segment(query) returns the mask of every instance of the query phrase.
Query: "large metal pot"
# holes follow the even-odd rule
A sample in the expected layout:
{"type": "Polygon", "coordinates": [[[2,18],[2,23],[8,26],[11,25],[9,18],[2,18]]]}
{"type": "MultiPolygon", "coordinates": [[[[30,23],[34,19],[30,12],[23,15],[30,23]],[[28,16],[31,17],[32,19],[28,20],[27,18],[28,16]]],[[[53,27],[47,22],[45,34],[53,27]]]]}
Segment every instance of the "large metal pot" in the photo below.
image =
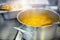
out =
{"type": "Polygon", "coordinates": [[[17,14],[21,11],[20,10],[18,11],[9,11],[5,12],[3,16],[4,16],[5,19],[12,19],[16,18],[17,14]]]}
{"type": "MultiPolygon", "coordinates": [[[[43,9],[39,8],[40,9],[33,8],[29,8],[31,9],[26,9],[18,13],[17,18],[18,21],[24,25],[26,26],[22,26],[22,30],[24,30],[30,33],[32,36],[29,36],[29,35],[25,33],[23,34],[23,38],[25,38],[27,40],[53,40],[54,39],[56,34],[57,24],[59,24],[60,22],[59,21],[60,19],[59,19],[60,17],[58,13],[50,9],[46,9],[42,8],[43,9]],[[53,24],[49,25],[48,26],[44,28],[35,26],[35,27],[30,26],[32,25],[28,25],[22,22],[19,18],[22,18],[24,16],[21,16],[22,13],[28,10],[29,10],[33,9],[37,11],[38,9],[38,11],[41,10],[47,10],[54,13],[53,14],[53,15],[51,14],[49,14],[53,16],[51,17],[53,17],[54,14],[58,19],[58,21],[54,22],[53,24]]],[[[24,14],[23,13],[23,15],[24,15],[24,14]]],[[[28,20],[28,22],[29,22],[29,21],[28,20]]]]}
{"type": "MultiPolygon", "coordinates": [[[[33,13],[31,14],[30,12],[29,14],[23,12],[27,12],[28,10],[30,11],[31,9],[32,11],[38,11],[39,12],[39,11],[42,11],[43,12],[43,11],[49,11],[52,12],[51,14],[48,13],[50,15],[52,15],[52,16],[55,15],[58,18],[58,21],[53,23],[54,25],[55,23],[59,22],[60,19],[59,18],[60,18],[59,14],[56,12],[50,9],[44,9],[44,8],[29,8],[29,9],[25,9],[25,10],[23,10],[17,14],[17,20],[21,23],[25,25],[27,25],[27,24],[24,23],[22,22],[21,19],[18,18],[22,18],[23,16],[25,16],[24,14],[25,14],[29,16],[29,15],[35,15],[33,13]],[[24,13],[24,14],[23,13],[24,13]],[[22,16],[21,16],[22,15],[22,16]]],[[[31,25],[28,25],[28,26],[31,26],[31,25]]],[[[36,13],[35,13],[36,14],[36,13]]],[[[37,13],[38,14],[38,13],[37,13]]],[[[39,14],[40,15],[40,14],[39,14]]]]}

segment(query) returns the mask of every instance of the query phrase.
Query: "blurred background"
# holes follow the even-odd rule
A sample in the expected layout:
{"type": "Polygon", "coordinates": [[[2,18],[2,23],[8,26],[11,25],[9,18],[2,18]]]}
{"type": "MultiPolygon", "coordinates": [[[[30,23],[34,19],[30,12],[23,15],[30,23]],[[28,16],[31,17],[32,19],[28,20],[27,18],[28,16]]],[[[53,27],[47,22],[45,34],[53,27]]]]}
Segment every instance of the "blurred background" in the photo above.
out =
{"type": "MultiPolygon", "coordinates": [[[[19,12],[21,11],[21,8],[23,8],[25,6],[25,9],[28,6],[33,8],[40,8],[40,7],[45,7],[45,6],[49,7],[54,10],[60,14],[60,0],[45,0],[45,1],[39,0],[37,2],[35,1],[34,3],[33,0],[31,0],[31,2],[29,1],[29,2],[26,2],[27,0],[23,0],[23,2],[21,3],[21,0],[0,0],[0,40],[19,40],[20,38],[19,36],[20,35],[20,32],[12,28],[12,27],[19,27],[21,24],[17,21],[16,17],[19,12]],[[1,10],[2,5],[9,4],[9,5],[13,5],[15,7],[16,6],[16,9],[14,9],[12,11],[4,11],[4,10],[1,10]],[[24,4],[22,5],[22,3],[26,3],[27,5],[25,5],[24,4]],[[19,8],[17,8],[19,6],[19,8]],[[30,3],[32,3],[30,4],[30,3]],[[30,3],[29,2],[30,2],[30,3]],[[28,4],[27,3],[28,3],[28,4]],[[20,5],[20,6],[19,6],[20,5]],[[23,6],[24,5],[24,6],[23,6]],[[21,7],[20,6],[21,6],[21,7]]],[[[58,26],[56,31],[56,39],[55,40],[60,40],[60,24],[58,26]]]]}

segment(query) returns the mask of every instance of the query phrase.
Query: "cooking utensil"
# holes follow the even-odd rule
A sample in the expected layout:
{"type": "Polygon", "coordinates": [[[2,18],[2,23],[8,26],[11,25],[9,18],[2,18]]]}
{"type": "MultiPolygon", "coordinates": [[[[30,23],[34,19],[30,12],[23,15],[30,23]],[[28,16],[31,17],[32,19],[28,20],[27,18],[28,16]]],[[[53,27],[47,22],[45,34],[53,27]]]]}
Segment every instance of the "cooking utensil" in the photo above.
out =
{"type": "MultiPolygon", "coordinates": [[[[58,13],[50,9],[45,9],[47,8],[44,9],[43,7],[42,9],[40,8],[35,9],[37,8],[31,8],[33,9],[29,8],[31,9],[26,9],[22,11],[19,13],[18,12],[17,19],[18,21],[24,25],[26,25],[26,28],[23,27],[26,31],[31,32],[32,32],[31,36],[32,34],[32,37],[27,36],[29,35],[23,34],[25,37],[23,37],[27,40],[53,40],[51,39],[55,38],[56,28],[58,23],[59,25],[60,21],[59,23],[60,18],[59,20],[60,17],[58,13]],[[44,28],[45,27],[34,27],[30,25],[28,25],[22,22],[19,18],[22,18],[21,14],[24,13],[24,12],[29,10],[33,10],[34,9],[37,11],[38,10],[38,11],[43,10],[47,10],[51,12],[57,17],[58,17],[58,21],[54,22],[53,24],[49,25],[48,26],[44,28]]],[[[52,17],[54,16],[51,14],[49,14],[53,16],[52,17]]],[[[39,13],[37,13],[37,14],[38,14],[39,13]]],[[[24,15],[25,14],[23,14],[23,15],[24,15]]],[[[26,20],[27,20],[27,19],[26,18],[26,20]]],[[[29,21],[28,20],[28,22],[29,22],[29,21]]]]}

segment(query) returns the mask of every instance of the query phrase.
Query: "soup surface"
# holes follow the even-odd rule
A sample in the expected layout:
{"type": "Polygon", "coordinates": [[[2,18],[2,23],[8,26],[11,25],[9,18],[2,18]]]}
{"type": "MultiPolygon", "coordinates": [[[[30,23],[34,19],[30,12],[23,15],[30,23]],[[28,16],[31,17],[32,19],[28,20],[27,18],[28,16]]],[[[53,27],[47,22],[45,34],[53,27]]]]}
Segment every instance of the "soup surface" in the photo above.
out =
{"type": "Polygon", "coordinates": [[[12,5],[2,5],[0,9],[2,9],[2,11],[9,11],[18,10],[22,8],[20,4],[19,6],[14,5],[16,6],[12,5]]]}
{"type": "Polygon", "coordinates": [[[30,9],[32,10],[28,10],[21,13],[18,17],[19,21],[26,25],[28,25],[34,27],[42,27],[53,24],[53,23],[58,21],[59,18],[58,17],[55,13],[52,12],[47,10],[40,10],[30,9]]]}

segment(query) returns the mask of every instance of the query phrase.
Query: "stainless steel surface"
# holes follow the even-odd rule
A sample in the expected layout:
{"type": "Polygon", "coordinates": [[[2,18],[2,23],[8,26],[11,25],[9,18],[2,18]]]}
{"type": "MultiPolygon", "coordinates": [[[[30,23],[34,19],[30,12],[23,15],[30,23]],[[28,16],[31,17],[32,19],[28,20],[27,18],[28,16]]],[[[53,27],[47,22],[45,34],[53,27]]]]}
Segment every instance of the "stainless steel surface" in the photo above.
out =
{"type": "Polygon", "coordinates": [[[17,15],[20,11],[21,10],[17,11],[11,11],[5,12],[3,16],[4,16],[5,19],[13,19],[17,17],[17,15]]]}
{"type": "MultiPolygon", "coordinates": [[[[60,40],[60,27],[57,26],[56,38],[54,38],[54,40],[60,40]]],[[[20,38],[18,36],[20,35],[20,32],[18,33],[17,40],[20,38]]],[[[29,29],[27,28],[27,31],[29,31],[30,32],[31,29],[30,28],[29,29]]],[[[26,36],[24,36],[25,34],[21,35],[24,36],[23,38],[25,38],[26,36]]],[[[24,28],[25,30],[26,28],[24,28]]],[[[25,27],[25,26],[24,26],[25,27]]]]}
{"type": "Polygon", "coordinates": [[[15,40],[22,40],[22,33],[19,31],[17,35],[15,40]]]}
{"type": "Polygon", "coordinates": [[[8,1],[6,0],[0,0],[0,4],[5,3],[8,1]]]}
{"type": "Polygon", "coordinates": [[[60,0],[58,0],[58,11],[60,15],[60,0]]]}
{"type": "MultiPolygon", "coordinates": [[[[46,10],[47,11],[54,12],[50,14],[52,15],[55,15],[58,19],[58,21],[53,23],[53,24],[58,23],[60,19],[60,15],[55,11],[49,8],[45,8],[47,7],[43,8],[31,8],[24,10],[23,10],[17,14],[17,20],[24,25],[31,26],[33,25],[27,25],[29,24],[25,23],[21,20],[22,16],[23,13],[23,17],[24,16],[23,19],[26,15],[24,15],[24,13],[25,12],[29,10],[38,10],[38,11],[35,12],[41,12],[40,11],[40,10],[45,11],[46,10]]],[[[31,13],[33,14],[29,13],[30,14],[25,13],[26,14],[32,16],[35,14],[31,13]]],[[[25,18],[26,20],[28,19],[26,18],[25,18]]],[[[40,15],[41,13],[38,14],[40,15]]],[[[39,13],[35,13],[37,14],[39,13]]],[[[55,16],[51,16],[53,17],[55,16]]],[[[49,14],[49,13],[48,12],[48,14],[49,14]]],[[[35,27],[36,27],[36,26],[35,25],[35,27]]]]}
{"type": "Polygon", "coordinates": [[[12,28],[13,27],[19,26],[19,22],[18,24],[17,20],[11,20],[7,21],[2,19],[1,18],[4,18],[0,16],[0,36],[0,40],[14,40],[15,36],[17,32],[18,31],[12,28]],[[1,21],[3,20],[3,22],[1,21]]]}
{"type": "Polygon", "coordinates": [[[31,33],[20,28],[16,27],[13,28],[17,30],[18,30],[23,33],[29,35],[29,37],[32,37],[31,33]]]}
{"type": "Polygon", "coordinates": [[[60,26],[57,27],[56,38],[60,38],[60,26]]]}
{"type": "Polygon", "coordinates": [[[0,11],[0,14],[7,12],[8,11],[0,11]]]}
{"type": "MultiPolygon", "coordinates": [[[[26,28],[25,27],[23,27],[23,31],[24,29],[29,32],[31,33],[32,36],[31,38],[28,34],[23,34],[23,36],[22,37],[25,38],[26,40],[51,40],[51,39],[54,39],[56,37],[56,31],[58,26],[57,25],[55,25],[55,22],[54,25],[52,24],[51,27],[48,27],[44,29],[43,28],[33,28],[33,27],[29,27],[30,26],[23,23],[22,21],[19,20],[19,18],[21,18],[21,15],[19,15],[25,11],[29,10],[29,9],[23,11],[17,15],[17,18],[19,22],[22,23],[23,25],[26,25],[26,28]],[[31,29],[33,29],[31,30],[31,29]],[[37,31],[38,30],[38,31],[37,31]]],[[[42,10],[48,10],[52,12],[54,12],[53,14],[55,14],[55,16],[57,16],[59,18],[60,17],[58,13],[55,12],[55,11],[52,11],[51,9],[50,10],[49,9],[45,9],[43,8],[42,10]]],[[[41,9],[36,9],[36,10],[41,10],[41,9]]],[[[53,16],[52,16],[53,17],[53,16]]],[[[58,21],[59,21],[59,20],[58,21]]],[[[31,25],[30,25],[31,26],[31,25]]],[[[21,30],[20,30],[21,31],[21,30]]],[[[22,33],[23,33],[23,32],[22,33]]]]}
{"type": "Polygon", "coordinates": [[[56,27],[58,26],[54,25],[56,26],[52,25],[54,26],[43,29],[41,28],[36,28],[25,26],[23,27],[23,31],[24,30],[31,33],[32,37],[31,37],[26,33],[27,34],[23,33],[22,37],[27,40],[39,40],[41,37],[41,40],[45,40],[54,39],[55,36],[56,38],[56,33],[55,35],[56,31],[56,27]],[[43,38],[45,39],[42,39],[43,38]]]}
{"type": "Polygon", "coordinates": [[[52,6],[57,6],[58,4],[58,0],[47,0],[49,1],[49,5],[52,6]]]}

